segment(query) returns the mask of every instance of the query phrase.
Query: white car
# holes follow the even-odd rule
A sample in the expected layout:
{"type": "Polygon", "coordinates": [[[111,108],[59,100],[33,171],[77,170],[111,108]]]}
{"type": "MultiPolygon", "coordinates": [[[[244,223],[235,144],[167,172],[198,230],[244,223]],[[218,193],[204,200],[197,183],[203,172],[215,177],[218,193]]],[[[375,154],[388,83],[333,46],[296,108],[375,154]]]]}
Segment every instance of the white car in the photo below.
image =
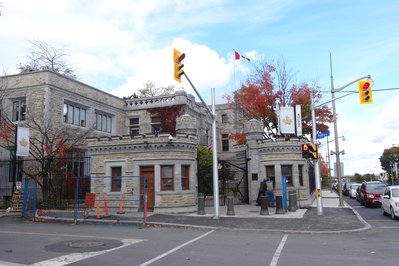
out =
{"type": "Polygon", "coordinates": [[[356,183],[352,183],[349,188],[349,194],[350,198],[354,198],[352,199],[356,198],[356,194],[357,190],[356,192],[357,188],[362,184],[356,183]]]}
{"type": "Polygon", "coordinates": [[[382,201],[382,205],[383,213],[384,215],[389,214],[391,215],[392,219],[396,219],[399,215],[399,186],[389,186],[385,189],[382,201]]]}

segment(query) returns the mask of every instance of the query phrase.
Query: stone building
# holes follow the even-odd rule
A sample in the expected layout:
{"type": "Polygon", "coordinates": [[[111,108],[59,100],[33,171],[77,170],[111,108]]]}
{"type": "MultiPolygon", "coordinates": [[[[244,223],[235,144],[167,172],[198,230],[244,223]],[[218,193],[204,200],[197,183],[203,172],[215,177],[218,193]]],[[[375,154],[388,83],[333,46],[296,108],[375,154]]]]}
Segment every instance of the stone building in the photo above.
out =
{"type": "MultiPolygon", "coordinates": [[[[35,72],[1,77],[1,91],[2,109],[12,122],[22,126],[34,117],[52,127],[87,133],[86,141],[78,146],[77,152],[90,159],[83,172],[91,177],[90,191],[94,193],[107,193],[112,197],[118,197],[120,192],[136,201],[144,187],[142,176],[146,176],[147,188],[149,195],[149,206],[156,212],[195,211],[198,192],[196,150],[198,144],[211,145],[211,119],[204,106],[184,91],[178,91],[174,94],[143,98],[131,97],[122,99],[77,81],[50,71],[35,72]]],[[[237,202],[251,204],[255,202],[261,180],[268,177],[273,178],[277,195],[281,189],[281,175],[287,176],[289,190],[297,190],[301,206],[307,206],[310,202],[313,190],[307,161],[301,157],[301,139],[263,141],[261,124],[256,121],[243,121],[231,106],[226,104],[216,105],[217,121],[217,141],[222,193],[225,197],[226,188],[233,190],[237,196],[237,202]],[[229,133],[245,132],[248,140],[247,145],[237,146],[229,137],[229,133]]],[[[12,156],[9,150],[1,149],[0,185],[2,196],[7,196],[12,174],[11,166],[6,164],[12,156]]]]}

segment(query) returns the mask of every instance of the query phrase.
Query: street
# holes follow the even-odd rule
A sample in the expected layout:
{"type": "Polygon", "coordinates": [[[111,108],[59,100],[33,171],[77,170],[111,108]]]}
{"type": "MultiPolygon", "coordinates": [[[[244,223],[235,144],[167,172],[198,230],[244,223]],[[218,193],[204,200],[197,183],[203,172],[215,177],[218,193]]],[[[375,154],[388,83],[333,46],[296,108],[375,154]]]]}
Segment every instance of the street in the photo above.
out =
{"type": "Polygon", "coordinates": [[[340,265],[345,264],[360,265],[397,265],[399,258],[397,247],[399,236],[399,221],[394,221],[387,216],[383,216],[380,208],[364,208],[354,199],[344,197],[345,201],[355,209],[373,228],[365,231],[349,233],[319,234],[298,234],[261,230],[221,230],[193,228],[175,228],[153,227],[142,229],[126,226],[84,224],[76,225],[53,223],[35,223],[12,217],[0,217],[0,265],[168,265],[315,265],[340,265]]]}

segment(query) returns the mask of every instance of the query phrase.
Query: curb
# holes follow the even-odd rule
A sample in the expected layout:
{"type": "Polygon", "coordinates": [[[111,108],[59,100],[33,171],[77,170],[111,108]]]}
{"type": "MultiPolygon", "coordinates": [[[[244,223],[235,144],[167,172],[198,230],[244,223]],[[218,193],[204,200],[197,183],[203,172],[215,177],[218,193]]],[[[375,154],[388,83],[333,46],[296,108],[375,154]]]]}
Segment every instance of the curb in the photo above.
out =
{"type": "Polygon", "coordinates": [[[154,222],[147,222],[144,227],[156,227],[177,228],[181,228],[204,229],[212,230],[235,231],[243,231],[266,232],[277,232],[295,234],[337,234],[352,233],[359,232],[367,230],[371,228],[371,226],[365,226],[361,228],[344,230],[330,231],[319,231],[295,230],[273,229],[259,229],[237,228],[233,228],[220,226],[220,227],[203,226],[199,225],[181,224],[172,223],[154,222]]]}

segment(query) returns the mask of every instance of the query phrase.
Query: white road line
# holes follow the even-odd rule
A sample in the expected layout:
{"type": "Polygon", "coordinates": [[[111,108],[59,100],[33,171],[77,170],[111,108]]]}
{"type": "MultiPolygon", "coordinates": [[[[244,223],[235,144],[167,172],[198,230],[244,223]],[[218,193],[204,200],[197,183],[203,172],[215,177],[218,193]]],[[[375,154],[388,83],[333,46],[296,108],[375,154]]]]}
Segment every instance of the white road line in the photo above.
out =
{"type": "MultiPolygon", "coordinates": [[[[90,235],[82,235],[68,234],[50,233],[31,232],[26,232],[8,231],[0,231],[0,234],[9,234],[28,235],[47,236],[66,237],[86,238],[96,238],[96,236],[90,235]]],[[[101,239],[118,240],[120,240],[120,238],[110,237],[101,237],[101,239]]]]}
{"type": "Polygon", "coordinates": [[[288,237],[288,234],[285,234],[282,239],[274,254],[274,255],[270,264],[270,266],[276,266],[278,261],[281,254],[281,252],[285,244],[288,237]]]}
{"type": "Polygon", "coordinates": [[[94,252],[78,253],[74,253],[58,257],[44,261],[39,262],[29,265],[32,266],[61,266],[70,264],[82,260],[107,253],[115,250],[120,249],[125,247],[142,241],[143,240],[127,239],[122,239],[123,245],[111,249],[100,251],[94,252]]]}
{"type": "Polygon", "coordinates": [[[214,232],[216,230],[212,230],[200,236],[193,239],[178,246],[160,255],[144,263],[139,265],[140,266],[145,266],[150,264],[172,253],[184,247],[185,246],[190,244],[210,234],[214,232]]]}
{"type": "Polygon", "coordinates": [[[20,264],[3,261],[0,261],[0,266],[28,266],[24,264],[20,264]]]}

